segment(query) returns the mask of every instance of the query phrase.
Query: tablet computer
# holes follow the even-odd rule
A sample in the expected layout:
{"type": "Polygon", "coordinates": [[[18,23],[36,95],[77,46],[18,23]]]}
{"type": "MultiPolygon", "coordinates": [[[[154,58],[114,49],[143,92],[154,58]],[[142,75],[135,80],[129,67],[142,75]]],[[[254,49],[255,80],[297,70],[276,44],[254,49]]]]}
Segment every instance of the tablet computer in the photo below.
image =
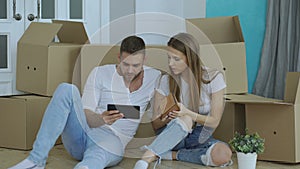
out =
{"type": "Polygon", "coordinates": [[[122,118],[135,119],[139,119],[140,117],[140,106],[133,105],[129,105],[113,104],[108,104],[107,107],[108,112],[110,110],[119,110],[119,112],[124,114],[124,117],[122,118]]]}

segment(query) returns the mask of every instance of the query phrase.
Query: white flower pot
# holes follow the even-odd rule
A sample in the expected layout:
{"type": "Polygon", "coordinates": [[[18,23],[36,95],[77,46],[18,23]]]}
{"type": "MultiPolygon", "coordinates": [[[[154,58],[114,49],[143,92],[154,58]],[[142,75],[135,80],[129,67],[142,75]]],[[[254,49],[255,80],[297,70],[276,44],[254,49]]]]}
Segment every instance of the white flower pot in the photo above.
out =
{"type": "Polygon", "coordinates": [[[246,153],[237,152],[238,165],[238,169],[254,169],[256,168],[257,154],[258,153],[250,153],[244,154],[246,153]]]}

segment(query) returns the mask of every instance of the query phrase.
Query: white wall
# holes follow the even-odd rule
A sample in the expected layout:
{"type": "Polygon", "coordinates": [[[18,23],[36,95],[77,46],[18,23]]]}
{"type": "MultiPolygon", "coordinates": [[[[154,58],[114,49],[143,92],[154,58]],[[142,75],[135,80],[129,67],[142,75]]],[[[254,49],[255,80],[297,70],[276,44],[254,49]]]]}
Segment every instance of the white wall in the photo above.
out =
{"type": "Polygon", "coordinates": [[[135,33],[143,37],[147,44],[166,44],[167,40],[176,33],[185,31],[185,18],[205,18],[206,0],[147,0],[149,1],[141,0],[102,0],[102,14],[101,18],[103,30],[102,37],[108,37],[108,42],[113,44],[118,43],[126,36],[135,33]]]}
{"type": "Polygon", "coordinates": [[[205,17],[206,1],[207,0],[154,0],[148,1],[140,0],[136,0],[136,33],[143,37],[147,44],[166,44],[169,38],[179,32],[185,32],[185,18],[194,18],[205,17]]]}

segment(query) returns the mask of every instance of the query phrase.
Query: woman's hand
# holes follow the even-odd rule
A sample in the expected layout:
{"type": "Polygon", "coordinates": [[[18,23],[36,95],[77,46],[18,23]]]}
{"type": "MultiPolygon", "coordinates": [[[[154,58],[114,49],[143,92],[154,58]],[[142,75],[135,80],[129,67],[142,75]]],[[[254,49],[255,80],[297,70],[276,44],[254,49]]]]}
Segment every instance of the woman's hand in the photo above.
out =
{"type": "Polygon", "coordinates": [[[178,106],[181,108],[179,109],[181,110],[177,111],[170,112],[168,116],[172,119],[176,118],[177,117],[185,116],[189,116],[194,120],[192,121],[196,121],[197,117],[197,114],[199,114],[192,111],[185,107],[182,103],[178,103],[178,106]]]}
{"type": "Polygon", "coordinates": [[[178,117],[184,116],[185,115],[189,115],[187,114],[191,111],[185,107],[182,103],[178,103],[178,105],[180,108],[180,110],[179,111],[175,111],[175,110],[171,112],[169,112],[167,116],[163,120],[169,119],[170,120],[174,119],[178,117]]]}

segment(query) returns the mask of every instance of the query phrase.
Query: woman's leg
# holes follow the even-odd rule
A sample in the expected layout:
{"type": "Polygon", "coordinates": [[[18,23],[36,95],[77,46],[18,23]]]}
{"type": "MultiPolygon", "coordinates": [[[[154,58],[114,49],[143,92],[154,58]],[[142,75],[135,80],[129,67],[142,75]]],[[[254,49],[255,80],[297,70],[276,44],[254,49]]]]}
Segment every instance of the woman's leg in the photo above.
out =
{"type": "Polygon", "coordinates": [[[198,143],[197,147],[194,145],[190,148],[187,144],[187,147],[183,149],[179,149],[176,155],[176,159],[180,161],[182,161],[194,163],[207,166],[220,166],[228,164],[231,160],[231,155],[232,155],[231,151],[229,147],[226,143],[224,143],[212,138],[209,138],[206,142],[202,144],[198,143]]]}
{"type": "Polygon", "coordinates": [[[162,132],[156,138],[148,147],[146,146],[147,151],[143,154],[142,161],[138,161],[136,165],[135,164],[135,169],[142,168],[146,168],[146,163],[149,163],[157,159],[156,155],[160,159],[160,155],[171,150],[180,142],[185,138],[190,130],[187,126],[184,121],[178,118],[172,120],[162,132]]]}

